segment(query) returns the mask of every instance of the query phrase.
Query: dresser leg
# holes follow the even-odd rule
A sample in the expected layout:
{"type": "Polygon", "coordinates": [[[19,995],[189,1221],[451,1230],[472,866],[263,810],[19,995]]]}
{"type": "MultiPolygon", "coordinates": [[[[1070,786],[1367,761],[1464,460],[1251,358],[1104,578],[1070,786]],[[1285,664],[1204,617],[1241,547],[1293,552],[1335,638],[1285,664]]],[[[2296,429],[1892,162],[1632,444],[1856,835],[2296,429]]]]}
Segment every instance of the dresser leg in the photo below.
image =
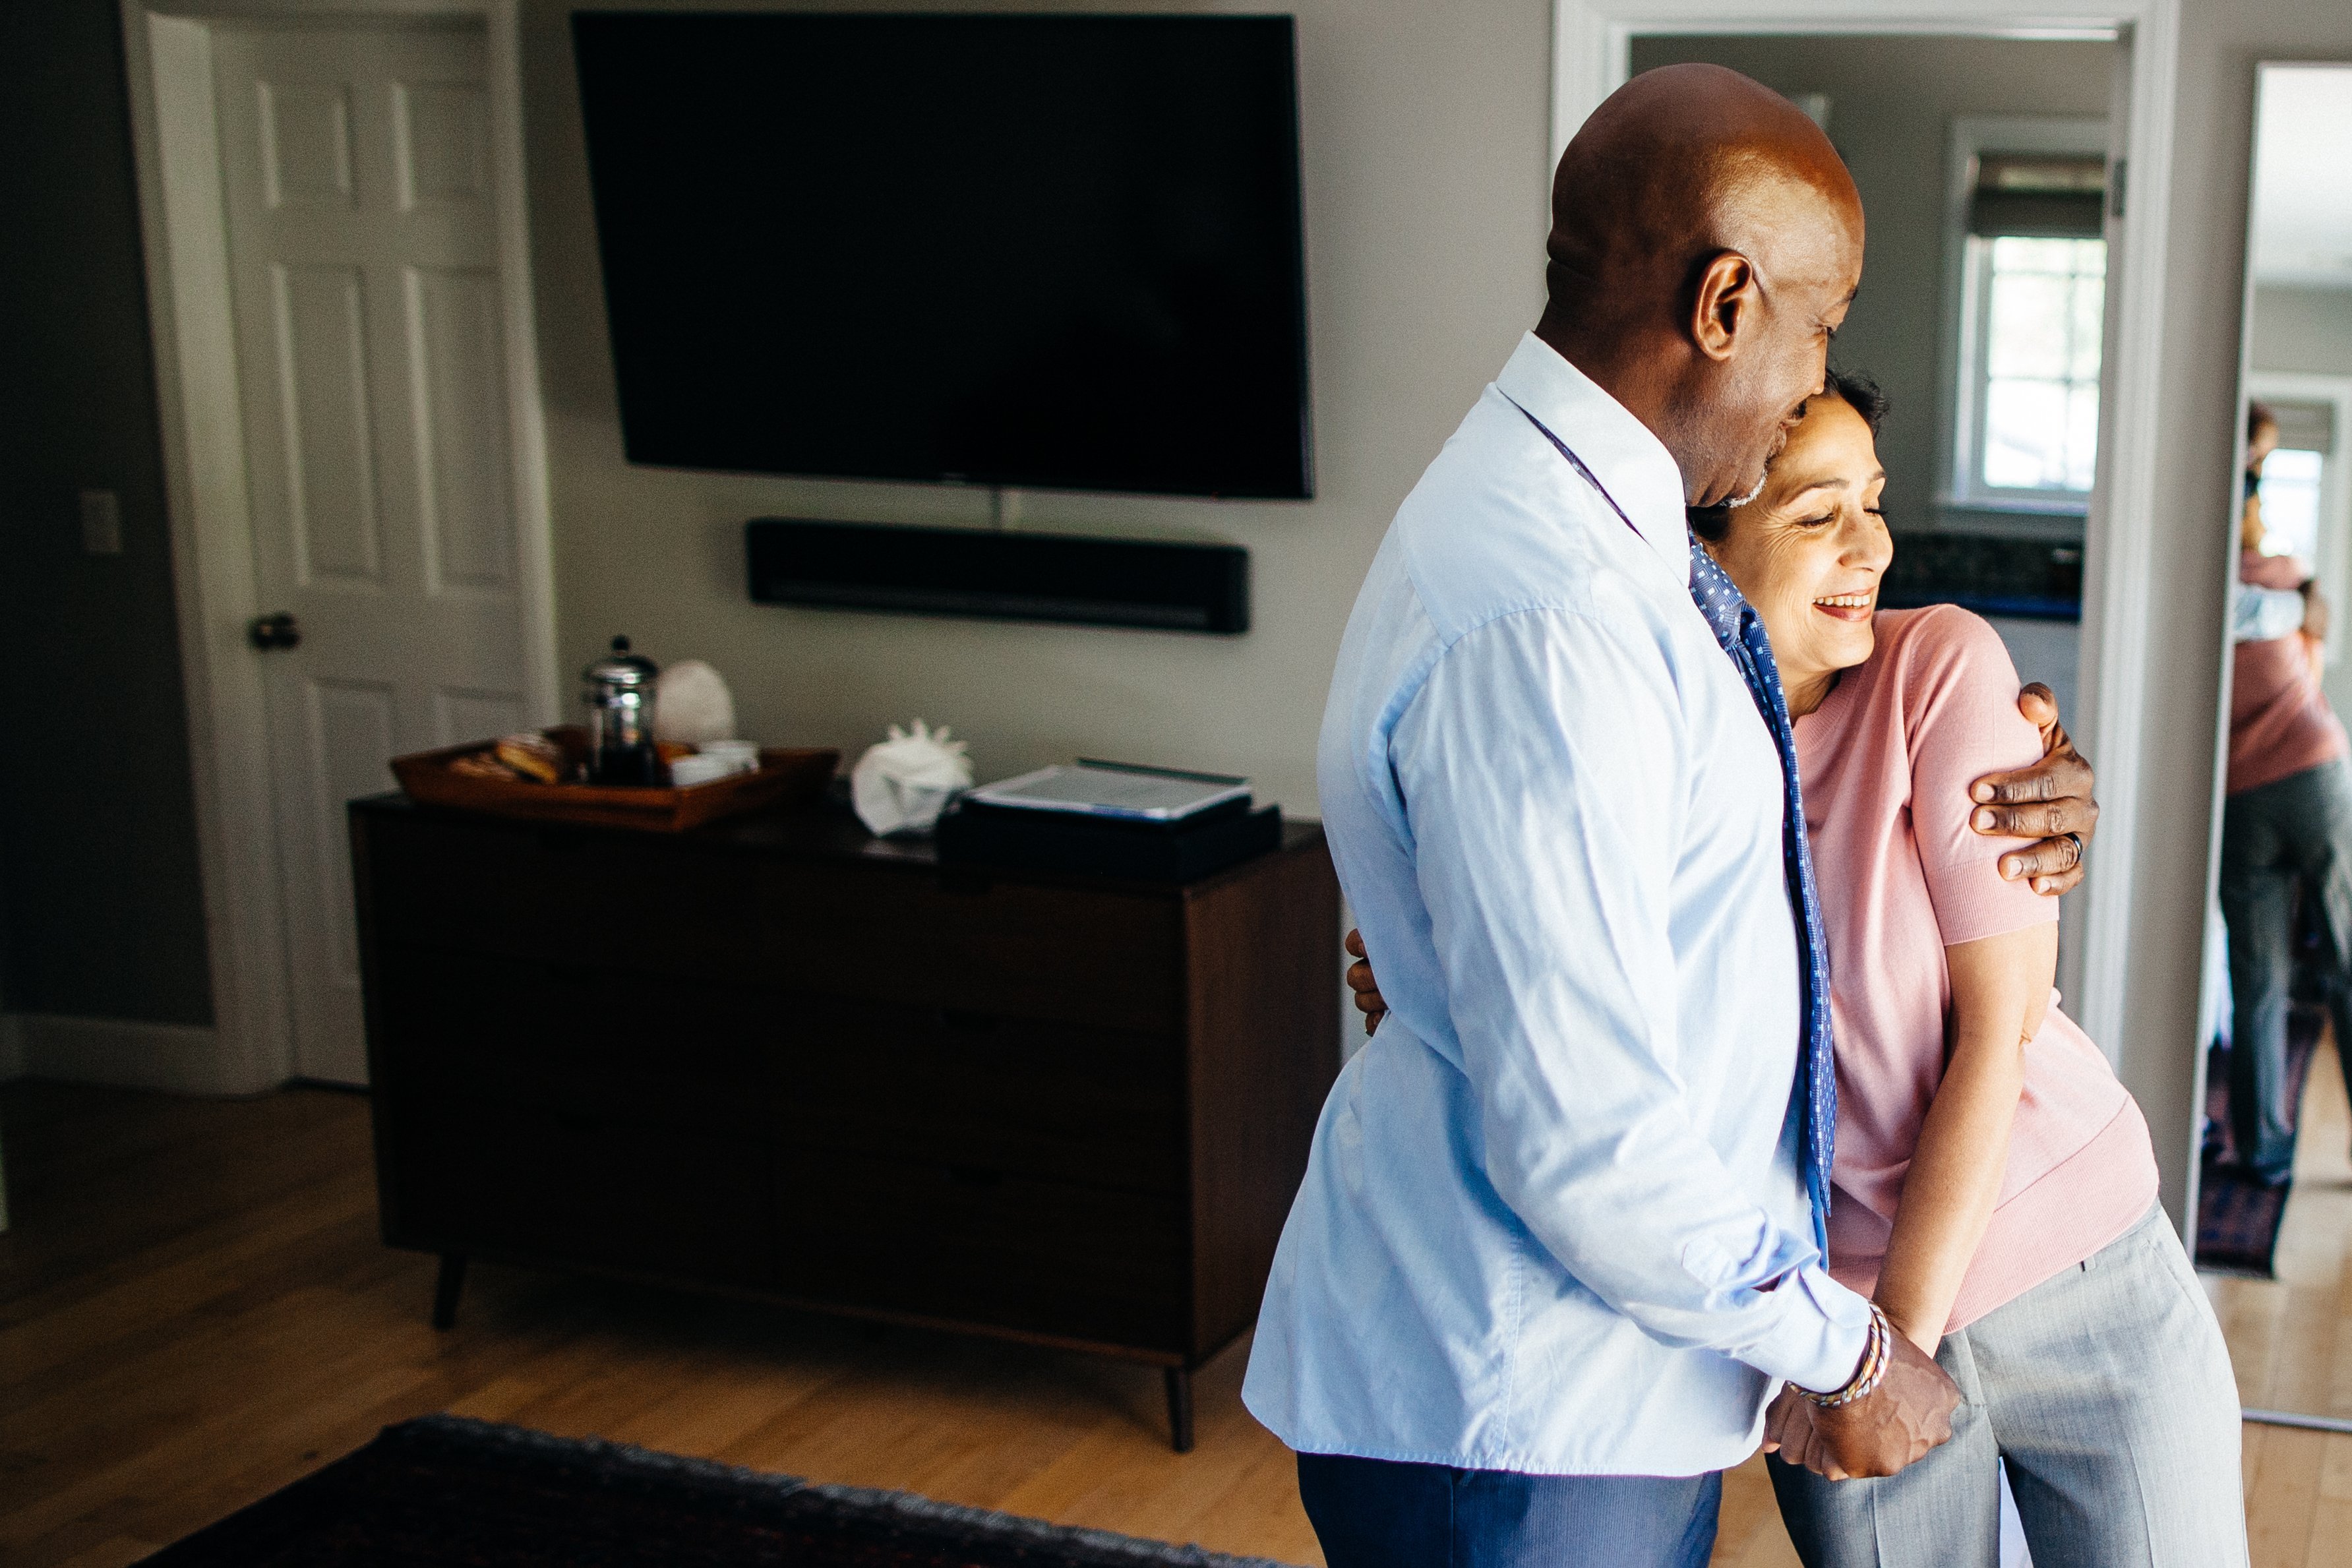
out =
{"type": "Polygon", "coordinates": [[[454,1326],[467,1267],[467,1258],[463,1253],[448,1252],[440,1256],[432,1315],[432,1324],[437,1330],[447,1330],[454,1326]]]}
{"type": "Polygon", "coordinates": [[[1188,1369],[1171,1366],[1162,1369],[1174,1451],[1181,1454],[1192,1452],[1194,1445],[1192,1373],[1188,1369]]]}

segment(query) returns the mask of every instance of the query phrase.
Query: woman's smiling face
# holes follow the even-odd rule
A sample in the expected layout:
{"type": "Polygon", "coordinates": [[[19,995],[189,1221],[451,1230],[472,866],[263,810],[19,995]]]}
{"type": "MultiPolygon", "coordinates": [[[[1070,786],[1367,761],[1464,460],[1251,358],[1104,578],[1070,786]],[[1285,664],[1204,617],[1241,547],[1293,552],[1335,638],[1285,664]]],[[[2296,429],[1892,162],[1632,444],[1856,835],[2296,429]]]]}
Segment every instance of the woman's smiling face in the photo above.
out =
{"type": "Polygon", "coordinates": [[[1729,512],[1727,532],[1708,550],[1758,612],[1768,633],[1792,714],[1811,711],[1828,692],[1838,671],[1866,662],[1874,646],[1872,617],[1893,547],[1879,508],[1885,479],[1871,429],[1862,415],[1843,398],[1827,392],[1811,401],[1754,500],[1729,512]]]}

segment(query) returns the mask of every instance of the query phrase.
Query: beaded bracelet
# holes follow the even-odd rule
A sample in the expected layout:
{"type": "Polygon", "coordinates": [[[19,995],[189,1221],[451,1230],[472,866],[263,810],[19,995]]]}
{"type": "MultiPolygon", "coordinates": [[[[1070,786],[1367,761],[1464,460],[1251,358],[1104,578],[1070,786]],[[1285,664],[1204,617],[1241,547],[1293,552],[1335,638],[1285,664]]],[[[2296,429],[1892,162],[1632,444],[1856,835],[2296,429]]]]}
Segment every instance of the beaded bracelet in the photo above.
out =
{"type": "Polygon", "coordinates": [[[1892,1361],[1891,1345],[1893,1330],[1882,1310],[1874,1303],[1870,1303],[1871,1323],[1864,1354],[1853,1378],[1843,1387],[1829,1393],[1818,1393],[1791,1384],[1801,1396],[1822,1408],[1836,1408],[1868,1397],[1876,1388],[1892,1361]]]}

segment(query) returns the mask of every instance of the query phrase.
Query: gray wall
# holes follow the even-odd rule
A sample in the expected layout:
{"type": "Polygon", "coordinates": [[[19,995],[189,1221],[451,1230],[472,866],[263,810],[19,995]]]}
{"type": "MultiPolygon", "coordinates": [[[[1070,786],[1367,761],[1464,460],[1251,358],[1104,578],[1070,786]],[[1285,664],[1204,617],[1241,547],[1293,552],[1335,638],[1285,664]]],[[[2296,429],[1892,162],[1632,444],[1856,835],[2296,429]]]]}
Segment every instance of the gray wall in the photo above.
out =
{"type": "Polygon", "coordinates": [[[2273,286],[2256,288],[2251,357],[2256,370],[2325,374],[2352,374],[2352,289],[2329,289],[2273,286]]]}
{"type": "Polygon", "coordinates": [[[206,1025],[211,1009],[152,374],[118,10],[89,0],[12,0],[0,20],[0,299],[6,300],[0,392],[0,630],[8,649],[9,718],[0,724],[0,908],[7,913],[0,969],[10,1010],[206,1025]],[[110,558],[81,553],[76,497],[81,488],[112,489],[121,494],[124,552],[110,558]]]}
{"type": "MultiPolygon", "coordinates": [[[[968,737],[983,780],[1083,752],[1246,773],[1293,811],[1315,810],[1311,754],[1333,657],[1359,583],[1396,505],[1539,310],[1548,176],[1549,13],[1542,0],[1298,0],[1318,498],[1310,503],[1254,504],[1051,495],[1024,497],[1024,527],[1233,540],[1253,551],[1255,631],[1234,639],[753,607],[744,595],[740,524],[760,514],[980,525],[985,495],[911,487],[696,475],[630,468],[622,458],[563,0],[530,0],[524,45],[537,303],[551,443],[562,662],[576,668],[613,633],[627,631],[655,658],[706,657],[731,679],[746,731],[763,740],[863,748],[891,721],[920,716],[968,737]]],[[[1165,12],[1169,0],[1123,0],[1108,8],[1165,12]]],[[[1175,9],[1264,11],[1260,0],[1175,9]]]]}
{"type": "Polygon", "coordinates": [[[1864,284],[1832,353],[1839,364],[1872,374],[1893,400],[1879,446],[1889,474],[1885,497],[1891,528],[2081,536],[2082,520],[1937,510],[1931,499],[1938,486],[1938,429],[1948,393],[1940,340],[1944,310],[1944,229],[1950,122],[1957,117],[1988,115],[2105,117],[2118,46],[2098,42],[1916,37],[1658,37],[1635,39],[1632,57],[1636,70],[1688,59],[1725,64],[1791,96],[1820,91],[1832,99],[1829,132],[1853,174],[1865,204],[1868,232],[1864,284]]]}

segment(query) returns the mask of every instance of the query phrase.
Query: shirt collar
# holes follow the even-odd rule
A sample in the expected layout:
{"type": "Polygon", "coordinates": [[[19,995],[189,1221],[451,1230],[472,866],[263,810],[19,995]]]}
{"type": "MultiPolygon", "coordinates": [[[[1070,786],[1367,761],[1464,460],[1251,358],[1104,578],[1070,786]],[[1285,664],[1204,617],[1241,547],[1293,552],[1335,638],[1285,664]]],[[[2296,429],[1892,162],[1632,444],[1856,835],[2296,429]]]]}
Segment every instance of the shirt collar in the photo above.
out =
{"type": "Polygon", "coordinates": [[[1496,379],[1496,388],[1575,452],[1644,539],[1680,577],[1688,575],[1688,538],[1682,475],[1667,449],[1637,417],[1555,350],[1531,332],[1526,334],[1496,379]]]}

